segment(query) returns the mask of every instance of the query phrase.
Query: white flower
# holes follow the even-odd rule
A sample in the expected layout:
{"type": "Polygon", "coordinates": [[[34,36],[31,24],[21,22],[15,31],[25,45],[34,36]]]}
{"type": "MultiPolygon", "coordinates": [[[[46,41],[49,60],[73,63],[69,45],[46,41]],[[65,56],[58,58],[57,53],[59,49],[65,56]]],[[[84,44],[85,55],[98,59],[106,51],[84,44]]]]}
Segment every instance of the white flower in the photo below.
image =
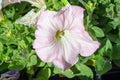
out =
{"type": "Polygon", "coordinates": [[[83,19],[84,13],[83,15],[84,10],[83,8],[76,6],[66,6],[58,12],[45,10],[42,10],[39,17],[38,18],[37,25],[37,29],[35,33],[35,39],[33,45],[34,50],[35,48],[36,53],[41,60],[45,62],[52,62],[58,67],[64,70],[71,67],[72,66],[77,63],[78,59],[78,55],[80,54],[82,56],[86,56],[86,57],[91,55],[98,49],[100,44],[99,43],[98,41],[93,41],[91,37],[89,35],[87,31],[86,32],[83,23],[83,19]]]}
{"type": "Polygon", "coordinates": [[[15,21],[17,22],[15,23],[27,25],[30,26],[34,26],[36,24],[38,15],[40,14],[40,11],[36,13],[35,14],[34,9],[33,9],[26,14],[26,15],[21,18],[15,21]]]}

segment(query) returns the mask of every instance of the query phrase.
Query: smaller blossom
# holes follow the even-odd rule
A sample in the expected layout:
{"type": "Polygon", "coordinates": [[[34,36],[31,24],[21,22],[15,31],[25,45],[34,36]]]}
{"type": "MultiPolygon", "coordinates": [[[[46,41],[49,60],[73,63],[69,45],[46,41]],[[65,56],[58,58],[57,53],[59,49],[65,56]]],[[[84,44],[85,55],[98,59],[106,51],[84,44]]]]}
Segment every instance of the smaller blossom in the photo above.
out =
{"type": "Polygon", "coordinates": [[[1,75],[0,80],[18,80],[20,76],[20,75],[19,71],[13,70],[6,72],[2,74],[1,75]]]}
{"type": "Polygon", "coordinates": [[[34,5],[35,7],[39,8],[39,11],[37,12],[36,13],[34,9],[33,9],[26,14],[22,17],[16,20],[16,23],[21,24],[23,24],[29,26],[34,26],[35,25],[37,21],[37,17],[38,17],[41,11],[41,9],[42,9],[46,8],[45,3],[45,1],[43,0],[22,0],[20,1],[25,1],[31,3],[33,7],[34,5]]]}
{"type": "Polygon", "coordinates": [[[35,13],[33,8],[31,11],[30,11],[24,16],[19,19],[17,19],[15,23],[22,24],[29,26],[34,26],[36,24],[38,15],[40,14],[40,11],[36,13],[36,11],[35,13]]]}
{"type": "MultiPolygon", "coordinates": [[[[1,0],[0,2],[1,6],[0,4],[0,10],[3,6],[4,7],[10,4],[17,3],[23,1],[27,2],[31,4],[33,5],[31,6],[34,6],[40,9],[38,12],[34,12],[33,8],[31,11],[30,11],[24,16],[16,20],[16,23],[20,24],[29,25],[27,26],[32,26],[36,24],[37,18],[41,10],[41,8],[46,8],[45,1],[46,0],[2,0],[4,1],[1,0]]],[[[1,13],[0,16],[0,20],[2,20],[2,17],[1,19],[2,15],[1,13]]]]}
{"type": "Polygon", "coordinates": [[[42,10],[38,18],[37,25],[37,29],[35,32],[35,39],[33,45],[34,50],[35,48],[36,53],[41,60],[45,62],[53,62],[54,65],[64,70],[65,70],[71,67],[75,64],[76,64],[78,60],[78,56],[79,54],[82,56],[86,57],[92,55],[99,47],[100,43],[97,41],[95,41],[93,40],[85,29],[83,22],[84,13],[83,15],[84,9],[78,6],[71,6],[69,5],[65,7],[58,12],[45,10],[42,10]]]}

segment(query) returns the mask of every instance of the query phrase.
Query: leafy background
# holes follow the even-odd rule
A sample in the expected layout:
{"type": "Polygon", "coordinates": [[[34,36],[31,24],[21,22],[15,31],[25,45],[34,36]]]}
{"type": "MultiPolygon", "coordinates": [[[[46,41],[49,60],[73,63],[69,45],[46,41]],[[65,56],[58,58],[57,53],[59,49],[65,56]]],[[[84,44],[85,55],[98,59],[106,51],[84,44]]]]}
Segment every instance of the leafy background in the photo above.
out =
{"type": "Polygon", "coordinates": [[[100,48],[97,50],[95,54],[91,56],[86,58],[81,56],[79,56],[79,60],[77,64],[72,67],[72,68],[65,71],[62,71],[54,66],[53,65],[52,63],[45,63],[40,60],[36,55],[34,49],[33,50],[32,45],[34,38],[34,34],[36,27],[34,26],[28,26],[20,24],[16,24],[15,21],[19,18],[23,16],[33,8],[37,10],[38,9],[34,7],[29,4],[30,3],[24,2],[20,3],[12,4],[2,9],[3,15],[4,15],[4,19],[0,21],[0,73],[2,73],[9,70],[19,70],[21,73],[21,79],[19,80],[22,80],[23,75],[26,75],[28,80],[47,80],[52,76],[59,74],[59,76],[65,76],[69,78],[71,78],[77,76],[82,80],[93,80],[93,79],[95,72],[100,75],[103,75],[113,67],[112,64],[114,64],[119,67],[120,67],[120,20],[120,0],[67,0],[56,0],[46,0],[46,3],[47,9],[52,10],[58,11],[68,3],[68,1],[71,5],[75,5],[83,7],[85,10],[84,15],[84,21],[85,27],[86,29],[94,40],[98,40],[101,44],[100,48]]]}

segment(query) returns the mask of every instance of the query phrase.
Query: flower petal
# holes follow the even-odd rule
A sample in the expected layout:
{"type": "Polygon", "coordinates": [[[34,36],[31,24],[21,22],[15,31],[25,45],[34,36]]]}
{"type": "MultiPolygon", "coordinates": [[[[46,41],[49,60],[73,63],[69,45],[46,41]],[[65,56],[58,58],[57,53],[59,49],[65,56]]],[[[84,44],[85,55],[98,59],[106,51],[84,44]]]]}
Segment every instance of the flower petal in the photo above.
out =
{"type": "Polygon", "coordinates": [[[36,39],[34,40],[33,47],[35,49],[36,53],[40,59],[44,61],[45,62],[50,62],[55,58],[56,58],[57,53],[56,55],[57,50],[56,52],[56,46],[58,46],[54,43],[56,43],[53,35],[48,33],[49,32],[43,31],[45,30],[38,29],[37,31],[36,29],[35,36],[36,39]]]}
{"type": "Polygon", "coordinates": [[[91,55],[99,48],[100,44],[98,41],[96,41],[92,40],[92,39],[88,33],[89,32],[84,31],[80,34],[79,32],[75,32],[69,31],[69,34],[65,35],[65,37],[68,37],[63,41],[64,43],[66,39],[67,40],[66,43],[68,42],[69,46],[70,46],[73,48],[70,50],[75,49],[74,51],[78,51],[75,53],[79,53],[83,56],[90,56],[91,55]],[[70,45],[71,44],[73,45],[70,45]]]}
{"type": "Polygon", "coordinates": [[[46,30],[46,32],[51,32],[49,33],[56,31],[57,27],[54,23],[55,23],[54,19],[54,15],[56,15],[56,12],[54,11],[50,11],[42,10],[39,17],[38,18],[37,24],[37,28],[41,28],[42,30],[46,30]]]}
{"type": "Polygon", "coordinates": [[[35,48],[36,53],[41,60],[45,62],[51,62],[55,59],[57,55],[57,51],[59,46],[56,44],[54,43],[52,44],[47,47],[42,48],[38,49],[40,48],[36,49],[35,48]]]}
{"type": "Polygon", "coordinates": [[[38,49],[45,47],[47,47],[54,43],[55,42],[54,35],[52,34],[50,34],[43,30],[39,29],[35,31],[35,36],[36,40],[35,38],[33,45],[33,48],[38,49]]]}
{"type": "Polygon", "coordinates": [[[64,29],[70,28],[68,27],[72,22],[72,18],[71,13],[72,13],[70,8],[69,7],[71,6],[67,6],[63,8],[55,15],[56,19],[58,19],[57,24],[59,27],[59,28],[64,29]]]}
{"type": "Polygon", "coordinates": [[[61,55],[62,56],[58,56],[56,59],[55,58],[53,62],[55,66],[62,69],[63,70],[65,70],[71,67],[72,65],[66,62],[67,61],[63,59],[65,58],[61,55]]]}
{"type": "Polygon", "coordinates": [[[57,13],[57,17],[60,18],[61,18],[59,22],[62,21],[60,22],[65,25],[63,26],[64,28],[62,29],[70,29],[75,28],[76,30],[76,27],[79,27],[79,29],[84,30],[83,23],[83,15],[84,9],[80,7],[76,6],[67,6],[63,8],[57,13]]]}
{"type": "Polygon", "coordinates": [[[71,67],[72,65],[67,62],[66,62],[64,54],[65,54],[64,49],[65,48],[61,45],[58,50],[57,56],[56,57],[53,62],[55,66],[58,66],[56,67],[63,69],[61,70],[65,70],[71,67]]]}
{"type": "Polygon", "coordinates": [[[86,41],[81,41],[81,48],[82,46],[80,54],[83,56],[87,56],[86,57],[91,55],[98,49],[100,44],[96,41],[92,41],[86,42],[88,41],[84,42],[86,41]]]}
{"type": "Polygon", "coordinates": [[[100,46],[100,43],[98,41],[94,41],[91,38],[89,38],[90,36],[88,35],[87,31],[86,34],[83,34],[83,36],[82,37],[76,38],[77,42],[81,45],[81,49],[80,49],[80,52],[79,52],[82,56],[86,56],[86,57],[92,55],[99,47],[100,46]],[[85,37],[84,35],[86,35],[85,37]],[[88,36],[87,38],[86,36],[88,36]],[[84,36],[84,37],[83,36],[84,36]]]}
{"type": "Polygon", "coordinates": [[[72,12],[71,17],[72,15],[73,21],[72,19],[72,24],[70,26],[70,30],[72,30],[76,29],[81,31],[85,30],[84,24],[83,21],[84,13],[84,9],[78,6],[71,6],[72,12]]]}
{"type": "Polygon", "coordinates": [[[35,14],[34,9],[31,10],[31,11],[26,14],[26,15],[21,18],[16,20],[16,23],[22,24],[30,26],[32,26],[36,24],[38,15],[40,14],[40,11],[36,13],[35,14]]]}
{"type": "Polygon", "coordinates": [[[80,48],[79,45],[75,42],[73,41],[72,43],[72,39],[71,41],[68,37],[68,39],[66,38],[62,41],[65,41],[63,43],[64,47],[64,51],[65,51],[64,57],[67,63],[68,62],[70,65],[71,63],[71,67],[72,66],[77,63],[78,59],[78,53],[80,49],[78,48],[80,48]]]}
{"type": "MultiPolygon", "coordinates": [[[[78,59],[78,55],[80,51],[79,52],[80,49],[79,44],[75,42],[73,38],[71,36],[71,39],[68,32],[68,35],[64,35],[59,42],[61,43],[61,45],[58,52],[58,55],[54,61],[54,64],[58,67],[63,69],[64,70],[65,70],[71,67],[75,64],[77,63],[78,59]]],[[[67,34],[66,31],[65,34],[67,34]]]]}
{"type": "Polygon", "coordinates": [[[58,51],[57,51],[59,47],[56,42],[55,37],[57,31],[57,27],[56,26],[53,22],[54,22],[54,15],[57,13],[53,11],[50,11],[42,10],[39,17],[38,18],[37,25],[37,29],[35,33],[35,38],[36,38],[33,44],[33,48],[34,48],[37,54],[40,58],[42,60],[46,62],[50,62],[54,60],[56,57],[58,51]]]}

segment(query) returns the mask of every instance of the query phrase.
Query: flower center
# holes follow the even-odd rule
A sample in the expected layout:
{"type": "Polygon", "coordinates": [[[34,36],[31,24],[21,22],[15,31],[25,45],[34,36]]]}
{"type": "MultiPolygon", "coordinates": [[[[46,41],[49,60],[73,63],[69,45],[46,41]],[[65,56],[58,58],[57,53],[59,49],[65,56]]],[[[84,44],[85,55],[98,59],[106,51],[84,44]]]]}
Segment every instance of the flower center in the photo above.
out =
{"type": "Polygon", "coordinates": [[[61,39],[62,37],[62,35],[63,37],[65,33],[64,30],[60,31],[61,30],[58,30],[55,36],[57,40],[61,39]]]}

